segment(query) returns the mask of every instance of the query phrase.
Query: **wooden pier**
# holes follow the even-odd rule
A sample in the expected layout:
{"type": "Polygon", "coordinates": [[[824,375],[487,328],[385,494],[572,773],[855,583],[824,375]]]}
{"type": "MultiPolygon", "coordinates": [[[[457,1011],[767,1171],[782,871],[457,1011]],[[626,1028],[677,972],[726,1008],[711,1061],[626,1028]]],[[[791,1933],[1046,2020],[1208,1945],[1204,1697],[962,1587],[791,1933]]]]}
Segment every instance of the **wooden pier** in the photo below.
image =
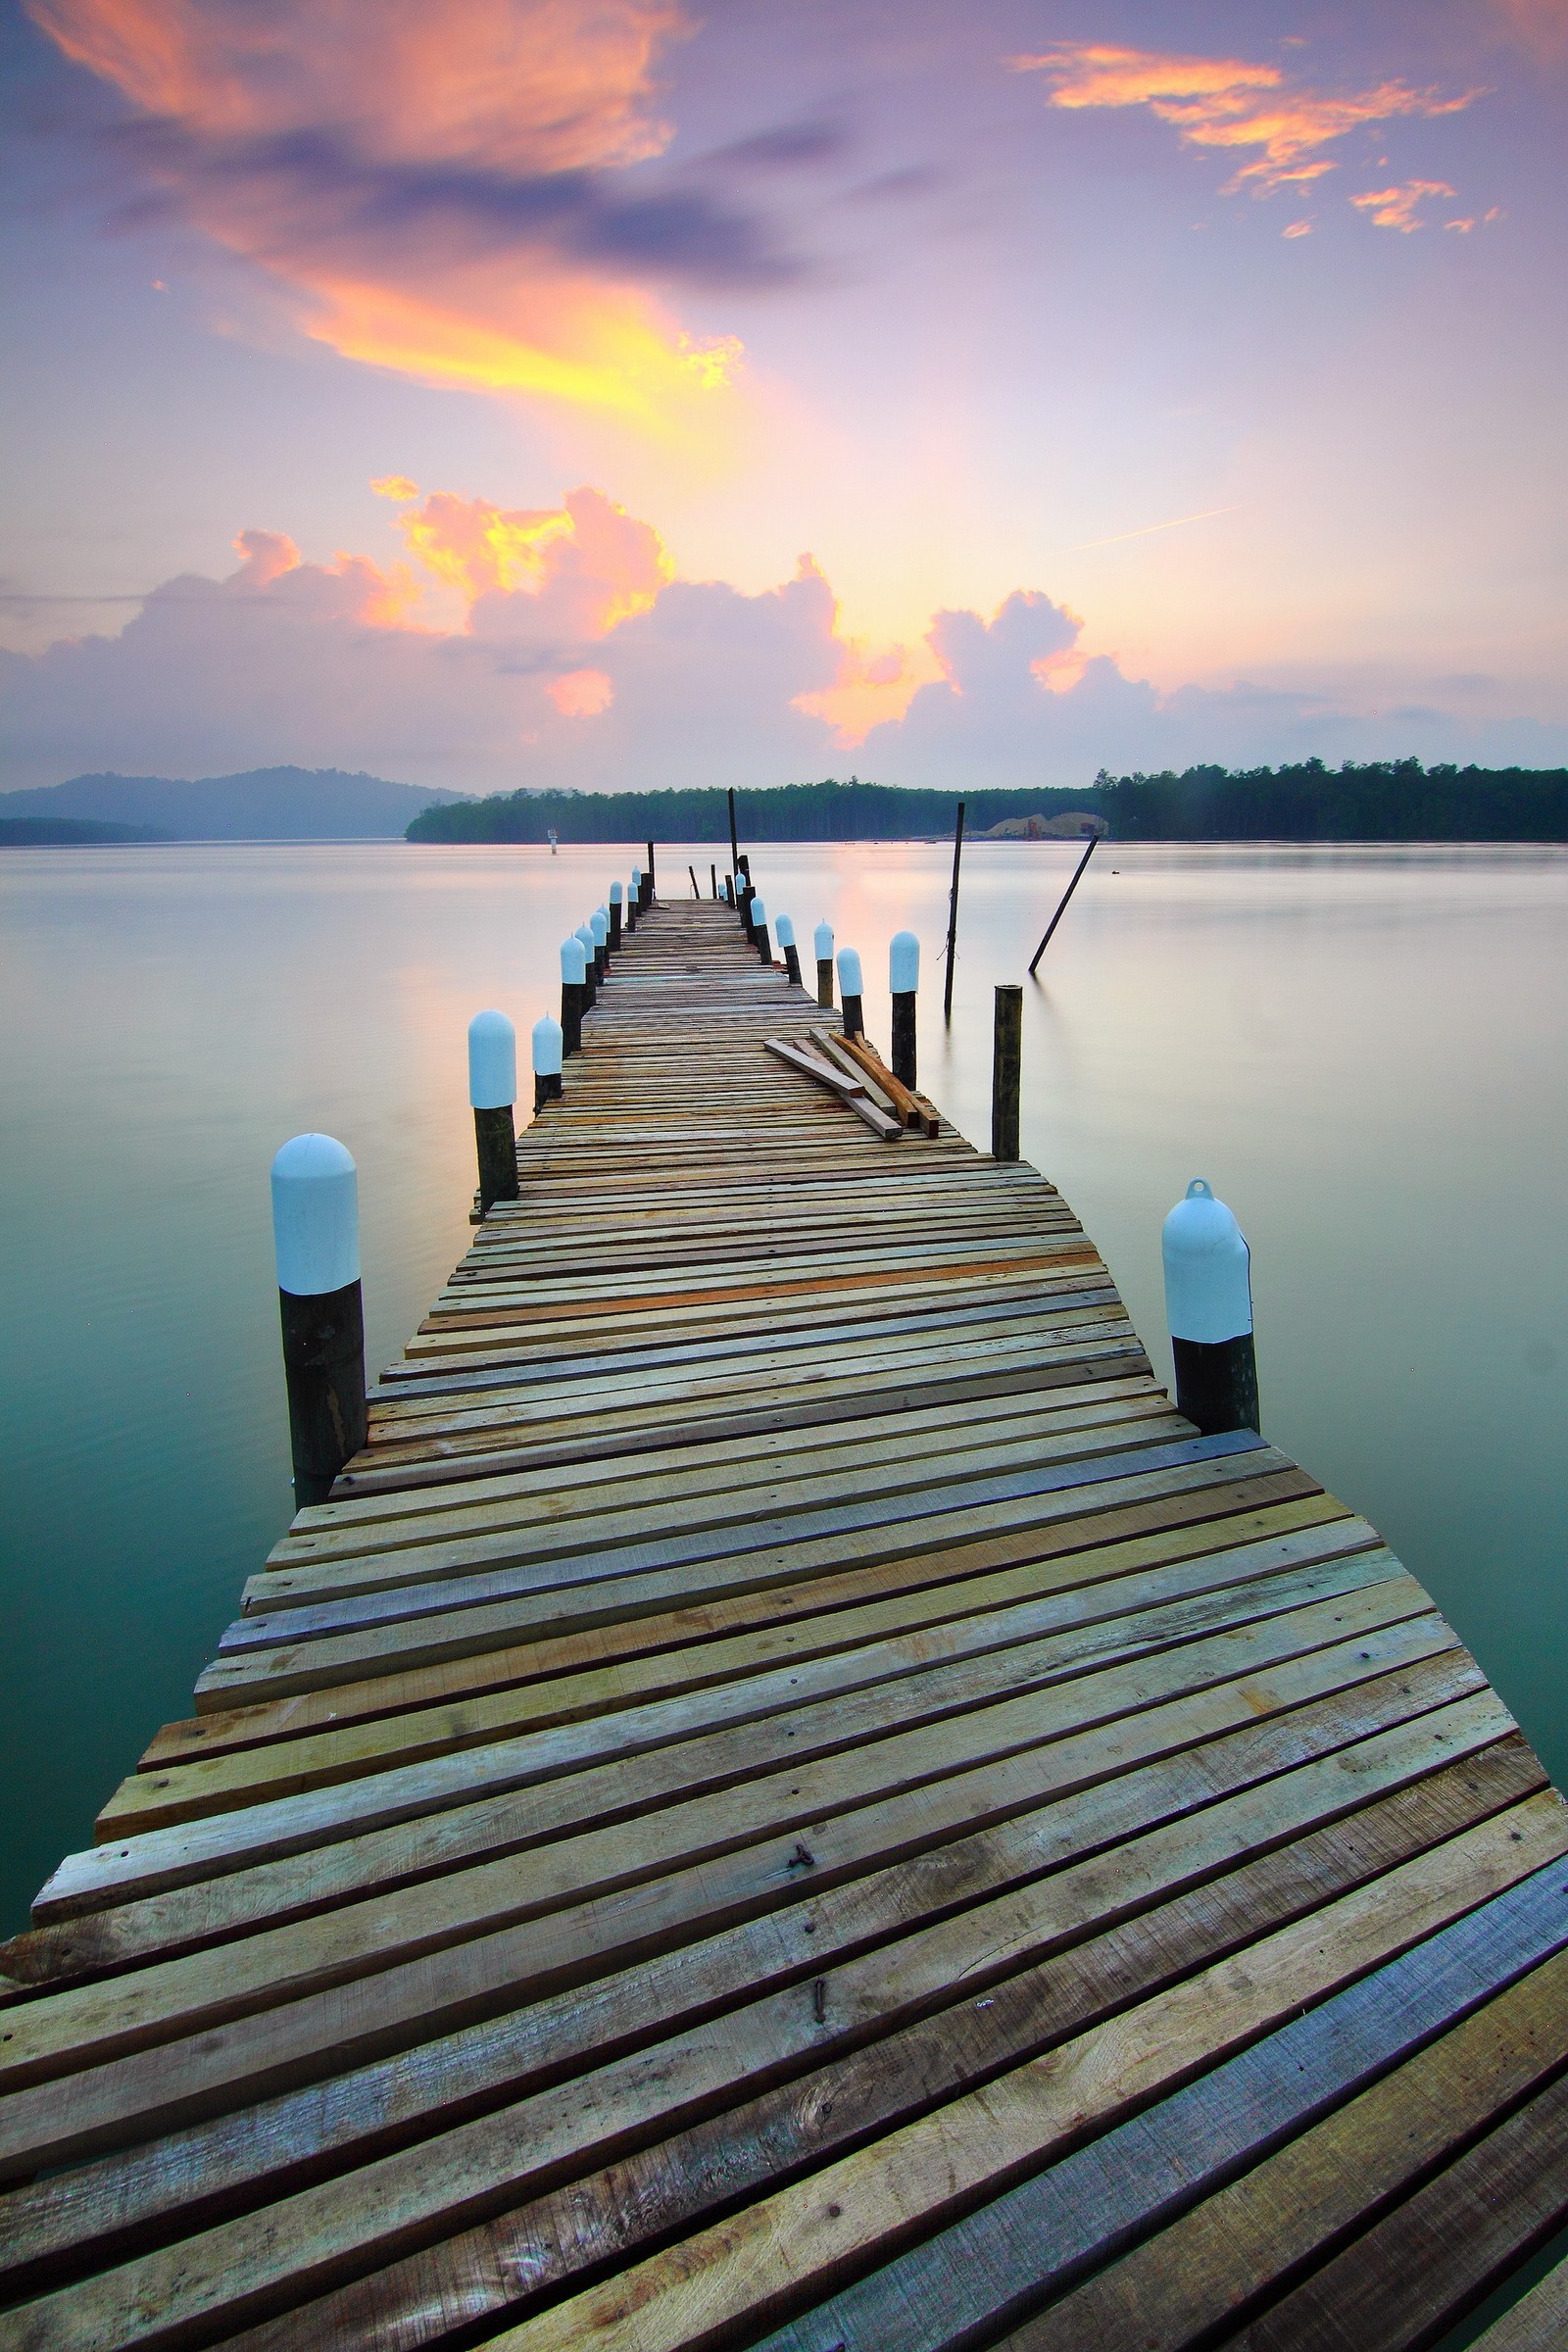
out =
{"type": "MultiPolygon", "coordinates": [[[[746,948],[726,907],[657,906],[618,955],[565,1086],[519,1141],[520,1200],[496,1210],[371,1405],[369,1441],[325,1505],[302,1512],[250,1586],[186,1720],[164,1729],[0,1958],[0,2347],[30,2352],[237,2344],[249,2352],[505,2345],[509,2352],[930,2352],[1004,2344],[1009,2352],[1366,2352],[1427,2344],[1568,2221],[1568,1813],[1478,1665],[1371,1527],[1250,1431],[1201,1439],[1170,1408],[1097,1252],[1052,1185],[943,1131],[887,1141],[763,1047],[826,1017],[746,948]]],[[[1502,2322],[1509,2352],[1562,2341],[1561,2283],[1502,2322]]]]}

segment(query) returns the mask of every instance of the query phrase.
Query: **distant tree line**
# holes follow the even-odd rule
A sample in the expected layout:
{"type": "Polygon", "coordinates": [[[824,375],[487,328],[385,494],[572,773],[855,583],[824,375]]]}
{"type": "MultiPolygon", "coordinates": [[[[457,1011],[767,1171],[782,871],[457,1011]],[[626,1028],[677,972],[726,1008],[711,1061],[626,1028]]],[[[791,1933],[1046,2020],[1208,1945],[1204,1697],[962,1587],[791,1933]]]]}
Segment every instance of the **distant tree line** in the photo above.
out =
{"type": "MultiPolygon", "coordinates": [[[[1105,816],[1112,838],[1126,840],[1568,841],[1568,771],[1421,765],[1417,760],[1344,764],[1335,770],[1314,759],[1298,764],[1234,771],[1212,765],[1113,777],[1104,770],[1085,789],[912,790],[849,779],[736,791],[741,842],[916,838],[951,833],[957,798],[965,799],[967,830],[977,834],[1007,817],[1093,809],[1105,816]]],[[[671,841],[725,843],[729,835],[724,790],[691,787],[641,793],[521,792],[426,808],[406,829],[412,841],[545,843],[552,830],[563,843],[671,841]]]]}
{"type": "MultiPolygon", "coordinates": [[[[957,797],[965,797],[967,830],[980,831],[1005,817],[1090,808],[1093,796],[1064,790],[993,790],[967,793],[895,788],[850,778],[737,791],[738,826],[744,842],[911,838],[952,832],[957,797]]],[[[645,792],[593,793],[525,791],[425,809],[408,825],[408,838],[416,841],[544,842],[552,829],[563,843],[667,841],[728,843],[726,791],[693,787],[645,792]]]]}
{"type": "Polygon", "coordinates": [[[1316,759],[1296,764],[1233,771],[1214,765],[1112,777],[1102,769],[1085,801],[1105,815],[1112,837],[1124,840],[1462,841],[1568,841],[1568,769],[1488,768],[1440,764],[1426,769],[1418,760],[1344,764],[1336,770],[1316,759]]]}

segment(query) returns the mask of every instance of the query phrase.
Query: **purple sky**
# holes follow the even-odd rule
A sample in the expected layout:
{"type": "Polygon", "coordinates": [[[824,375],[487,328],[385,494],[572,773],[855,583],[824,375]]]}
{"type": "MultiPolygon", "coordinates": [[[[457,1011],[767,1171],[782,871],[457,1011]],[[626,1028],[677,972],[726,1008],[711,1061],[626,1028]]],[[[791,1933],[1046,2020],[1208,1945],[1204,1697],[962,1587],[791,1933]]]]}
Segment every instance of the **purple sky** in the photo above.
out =
{"type": "Polygon", "coordinates": [[[1098,767],[1398,755],[1557,763],[1568,758],[1562,439],[1568,4],[1459,0],[1373,8],[844,0],[684,8],[663,0],[40,0],[4,14],[6,434],[0,562],[0,787],[53,782],[86,767],[193,775],[297,760],[478,790],[552,783],[777,782],[834,771],[943,786],[1086,782],[1098,767]]]}

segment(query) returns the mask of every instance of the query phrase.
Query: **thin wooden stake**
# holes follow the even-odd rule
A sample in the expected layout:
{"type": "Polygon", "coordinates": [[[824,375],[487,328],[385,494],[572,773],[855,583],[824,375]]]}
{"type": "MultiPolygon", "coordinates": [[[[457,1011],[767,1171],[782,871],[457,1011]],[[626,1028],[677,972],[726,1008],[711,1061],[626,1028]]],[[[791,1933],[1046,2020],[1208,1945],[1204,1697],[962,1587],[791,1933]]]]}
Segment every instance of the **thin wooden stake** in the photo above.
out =
{"type": "Polygon", "coordinates": [[[701,895],[694,866],[689,862],[688,869],[692,884],[694,899],[700,900],[701,895]]]}
{"type": "Polygon", "coordinates": [[[952,1012],[960,860],[965,819],[965,803],[961,801],[957,805],[950,900],[950,917],[947,936],[944,998],[944,1020],[951,1021],[952,1012]]]}
{"type": "Polygon", "coordinates": [[[1082,858],[1058,905],[1046,933],[1028,968],[1029,975],[1033,977],[1042,956],[1061,918],[1098,843],[1099,836],[1092,836],[1082,858]]]}
{"type": "Polygon", "coordinates": [[[735,795],[733,788],[727,788],[727,799],[730,840],[731,844],[731,873],[737,873],[740,869],[736,817],[735,795]]]}

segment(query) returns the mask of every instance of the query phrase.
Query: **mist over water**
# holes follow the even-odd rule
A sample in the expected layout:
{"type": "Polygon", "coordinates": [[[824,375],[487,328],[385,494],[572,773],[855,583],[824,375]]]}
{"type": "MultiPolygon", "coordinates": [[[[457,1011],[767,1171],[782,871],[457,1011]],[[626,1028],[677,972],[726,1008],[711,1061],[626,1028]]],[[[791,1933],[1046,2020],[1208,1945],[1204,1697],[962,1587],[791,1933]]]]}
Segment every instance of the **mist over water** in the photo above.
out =
{"type": "MultiPolygon", "coordinates": [[[[523,1030],[559,998],[558,946],[639,852],[381,845],[25,851],[0,860],[3,1351],[0,1713],[11,1748],[0,1848],[0,1929],[14,1926],[62,1852],[90,1842],[92,1816],[161,1721],[189,1712],[191,1684],[291,1507],[267,1181],[271,1152],[297,1130],[336,1133],[359,1160],[370,1368],[396,1354],[465,1247],[473,1174],[464,1032],[473,1010],[498,1004],[523,1030]]],[[[1380,1527],[1471,1644],[1558,1779],[1568,1774],[1559,1682],[1568,1643],[1568,1263],[1562,1202],[1568,1152],[1568,852],[1130,847],[1102,844],[1024,1003],[1023,1152],[1063,1190],[1105,1255],[1164,1378],[1159,1221],[1195,1173],[1232,1203],[1251,1241],[1264,1431],[1380,1527]]],[[[953,1026],[943,1033],[940,960],[952,850],[946,845],[762,846],[752,861],[770,918],[792,913],[808,970],[811,927],[824,913],[864,959],[871,1037],[887,1046],[886,940],[906,925],[923,940],[920,1082],[977,1144],[988,1145],[991,985],[1023,972],[1079,852],[1057,844],[972,844],[965,850],[953,1026]]],[[[711,850],[660,849],[663,894],[688,893],[688,857],[707,892],[711,850]]]]}

